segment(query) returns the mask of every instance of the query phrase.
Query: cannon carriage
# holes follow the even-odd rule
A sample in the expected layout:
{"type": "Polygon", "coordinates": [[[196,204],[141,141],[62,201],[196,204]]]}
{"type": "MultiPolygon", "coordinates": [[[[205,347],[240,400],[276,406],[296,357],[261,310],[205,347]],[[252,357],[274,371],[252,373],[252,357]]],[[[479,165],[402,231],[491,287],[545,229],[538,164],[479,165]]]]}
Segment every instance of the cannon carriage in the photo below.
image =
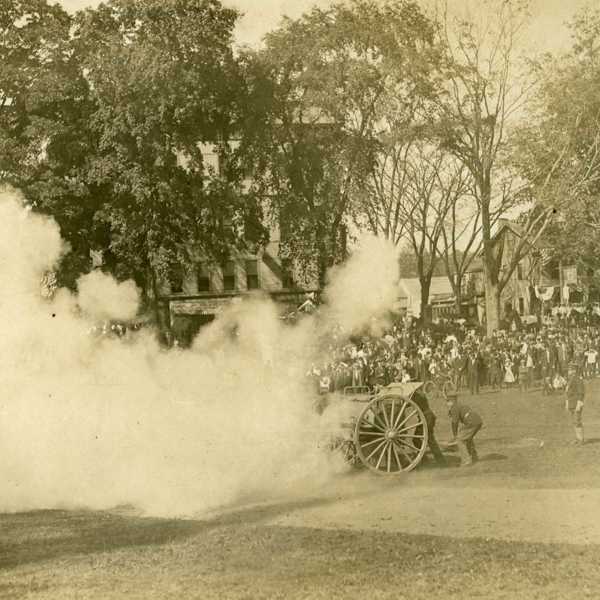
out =
{"type": "Polygon", "coordinates": [[[367,387],[349,388],[344,389],[343,401],[356,404],[356,415],[348,422],[343,424],[347,436],[336,440],[334,447],[343,453],[346,460],[351,463],[364,466],[376,473],[384,475],[397,475],[411,470],[418,466],[427,451],[429,435],[427,421],[418,401],[417,393],[423,393],[423,382],[407,382],[403,383],[393,383],[381,389],[375,394],[371,393],[367,387]]]}

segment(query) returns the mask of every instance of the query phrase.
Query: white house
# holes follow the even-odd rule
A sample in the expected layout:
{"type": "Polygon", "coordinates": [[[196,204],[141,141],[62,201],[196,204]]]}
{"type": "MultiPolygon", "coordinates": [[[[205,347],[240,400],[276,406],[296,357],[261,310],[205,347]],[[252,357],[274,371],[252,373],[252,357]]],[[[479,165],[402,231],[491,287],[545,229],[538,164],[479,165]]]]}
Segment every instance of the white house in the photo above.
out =
{"type": "MultiPolygon", "coordinates": [[[[434,276],[431,280],[429,302],[432,306],[432,318],[437,318],[447,316],[453,313],[455,300],[451,284],[446,276],[434,276]]],[[[421,315],[421,286],[418,278],[401,278],[399,281],[399,309],[417,318],[421,315]]]]}

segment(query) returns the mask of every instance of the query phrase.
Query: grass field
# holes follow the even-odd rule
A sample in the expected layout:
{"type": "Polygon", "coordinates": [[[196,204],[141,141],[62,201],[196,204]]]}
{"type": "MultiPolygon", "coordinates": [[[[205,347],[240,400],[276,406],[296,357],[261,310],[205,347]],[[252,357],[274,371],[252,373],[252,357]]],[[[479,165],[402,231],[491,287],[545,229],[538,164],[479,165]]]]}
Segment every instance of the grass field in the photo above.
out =
{"type": "MultiPolygon", "coordinates": [[[[306,510],[335,509],[336,495],[301,497],[227,512],[218,516],[186,520],[143,518],[126,508],[103,512],[54,510],[0,515],[0,598],[62,599],[165,598],[329,598],[462,599],[466,598],[523,599],[598,598],[600,587],[600,544],[570,544],[568,530],[563,543],[532,543],[517,529],[513,539],[500,539],[492,518],[485,536],[449,535],[442,525],[433,536],[386,529],[385,521],[377,530],[359,528],[368,510],[370,486],[379,494],[377,475],[346,475],[330,485],[342,495],[366,494],[366,508],[356,511],[352,528],[272,525],[277,515],[294,515],[306,510]]],[[[595,382],[589,386],[584,420],[590,444],[580,449],[568,444],[573,435],[559,396],[543,397],[538,391],[524,396],[514,392],[488,393],[464,400],[480,411],[486,424],[478,439],[482,461],[473,468],[440,470],[428,467],[406,476],[408,480],[384,484],[386,495],[392,491],[401,501],[404,487],[439,489],[438,506],[451,491],[472,490],[472,503],[478,503],[476,490],[576,490],[592,492],[600,488],[600,402],[595,402],[600,386],[595,382]]],[[[442,407],[436,407],[439,417],[438,436],[443,439],[449,432],[442,407]]],[[[457,506],[442,504],[449,523],[457,518],[457,506]]],[[[426,515],[431,494],[419,509],[426,515]]],[[[388,510],[402,510],[400,502],[388,510]]]]}

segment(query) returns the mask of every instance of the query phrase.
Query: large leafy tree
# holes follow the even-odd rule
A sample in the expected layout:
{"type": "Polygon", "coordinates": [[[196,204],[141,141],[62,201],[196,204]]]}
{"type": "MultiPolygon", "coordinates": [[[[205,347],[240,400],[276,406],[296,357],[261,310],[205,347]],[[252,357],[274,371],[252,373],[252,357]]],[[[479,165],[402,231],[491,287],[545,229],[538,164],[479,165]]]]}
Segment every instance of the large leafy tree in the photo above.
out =
{"type": "Polygon", "coordinates": [[[89,110],[88,85],[84,78],[80,57],[75,51],[70,35],[73,24],[71,17],[55,4],[51,5],[45,0],[8,0],[0,5],[0,27],[2,31],[0,44],[0,182],[21,189],[32,206],[51,214],[60,224],[63,235],[69,242],[71,250],[62,263],[61,283],[72,284],[79,273],[88,268],[90,243],[100,234],[93,225],[93,217],[98,206],[90,202],[80,171],[84,155],[89,149],[88,122],[89,110]]]}
{"type": "Polygon", "coordinates": [[[249,102],[231,45],[237,12],[223,7],[217,0],[176,0],[166,3],[155,0],[115,0],[77,14],[74,18],[43,0],[8,0],[0,9],[2,71],[0,77],[0,179],[21,188],[36,209],[54,216],[71,248],[61,267],[62,283],[72,284],[80,273],[90,268],[90,250],[104,250],[105,266],[119,277],[134,277],[150,299],[156,297],[156,274],[166,274],[174,263],[190,263],[198,257],[220,258],[237,245],[243,245],[244,232],[259,240],[264,235],[259,207],[251,195],[241,193],[243,175],[232,139],[240,136],[242,118],[249,102]],[[219,169],[205,160],[207,150],[219,157],[219,169]]]}
{"type": "Polygon", "coordinates": [[[539,89],[529,122],[520,128],[515,158],[520,170],[531,183],[537,195],[549,198],[557,208],[557,217],[544,233],[543,243],[552,254],[555,261],[579,265],[582,271],[600,268],[597,248],[600,243],[600,100],[598,93],[600,82],[600,10],[582,11],[572,23],[573,45],[566,53],[548,58],[540,67],[542,84],[539,89]]]}
{"type": "Polygon", "coordinates": [[[259,221],[260,215],[252,199],[240,192],[243,173],[239,167],[231,141],[238,136],[245,103],[244,87],[231,46],[237,12],[223,7],[217,0],[177,0],[167,3],[156,0],[115,0],[78,14],[75,45],[81,56],[93,106],[89,118],[88,132],[93,145],[81,172],[90,193],[104,199],[93,219],[109,230],[109,249],[119,273],[135,277],[145,290],[156,292],[155,274],[166,274],[174,264],[189,264],[200,254],[207,258],[221,257],[242,240],[245,222],[250,218],[259,221]],[[206,162],[207,148],[219,157],[219,167],[206,162]]]}
{"type": "Polygon", "coordinates": [[[256,127],[250,154],[256,175],[255,188],[269,198],[272,215],[279,220],[282,230],[282,250],[307,268],[313,264],[322,285],[330,266],[344,257],[346,232],[351,222],[357,221],[363,206],[356,200],[380,149],[383,136],[393,122],[396,130],[411,126],[419,99],[434,89],[431,64],[436,53],[434,28],[415,3],[401,0],[381,2],[353,0],[324,10],[314,9],[296,21],[285,20],[281,27],[267,36],[265,48],[251,60],[256,78],[255,90],[263,99],[265,108],[261,127],[256,127]]]}
{"type": "Polygon", "coordinates": [[[78,81],[76,63],[73,58],[69,42],[70,17],[57,5],[50,5],[44,0],[5,0],[0,6],[0,128],[0,182],[21,186],[28,183],[38,175],[40,163],[49,140],[62,131],[64,111],[68,109],[72,96],[77,93],[78,81]]]}

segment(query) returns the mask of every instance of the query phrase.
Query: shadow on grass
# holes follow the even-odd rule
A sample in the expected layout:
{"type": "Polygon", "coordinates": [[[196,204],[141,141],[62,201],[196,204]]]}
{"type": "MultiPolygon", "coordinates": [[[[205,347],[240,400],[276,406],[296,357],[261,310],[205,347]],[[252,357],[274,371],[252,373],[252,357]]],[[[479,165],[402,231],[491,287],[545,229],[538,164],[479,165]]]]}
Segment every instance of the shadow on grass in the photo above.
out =
{"type": "Polygon", "coordinates": [[[496,461],[507,460],[508,456],[498,453],[490,453],[480,457],[480,462],[496,461]]]}
{"type": "Polygon", "coordinates": [[[202,520],[188,519],[164,519],[122,515],[106,511],[91,511],[43,510],[24,513],[0,515],[0,529],[2,533],[0,540],[0,571],[28,564],[70,556],[108,552],[122,548],[162,545],[186,539],[218,527],[237,524],[250,524],[294,510],[324,505],[338,501],[334,496],[232,510],[226,513],[202,520]]]}

